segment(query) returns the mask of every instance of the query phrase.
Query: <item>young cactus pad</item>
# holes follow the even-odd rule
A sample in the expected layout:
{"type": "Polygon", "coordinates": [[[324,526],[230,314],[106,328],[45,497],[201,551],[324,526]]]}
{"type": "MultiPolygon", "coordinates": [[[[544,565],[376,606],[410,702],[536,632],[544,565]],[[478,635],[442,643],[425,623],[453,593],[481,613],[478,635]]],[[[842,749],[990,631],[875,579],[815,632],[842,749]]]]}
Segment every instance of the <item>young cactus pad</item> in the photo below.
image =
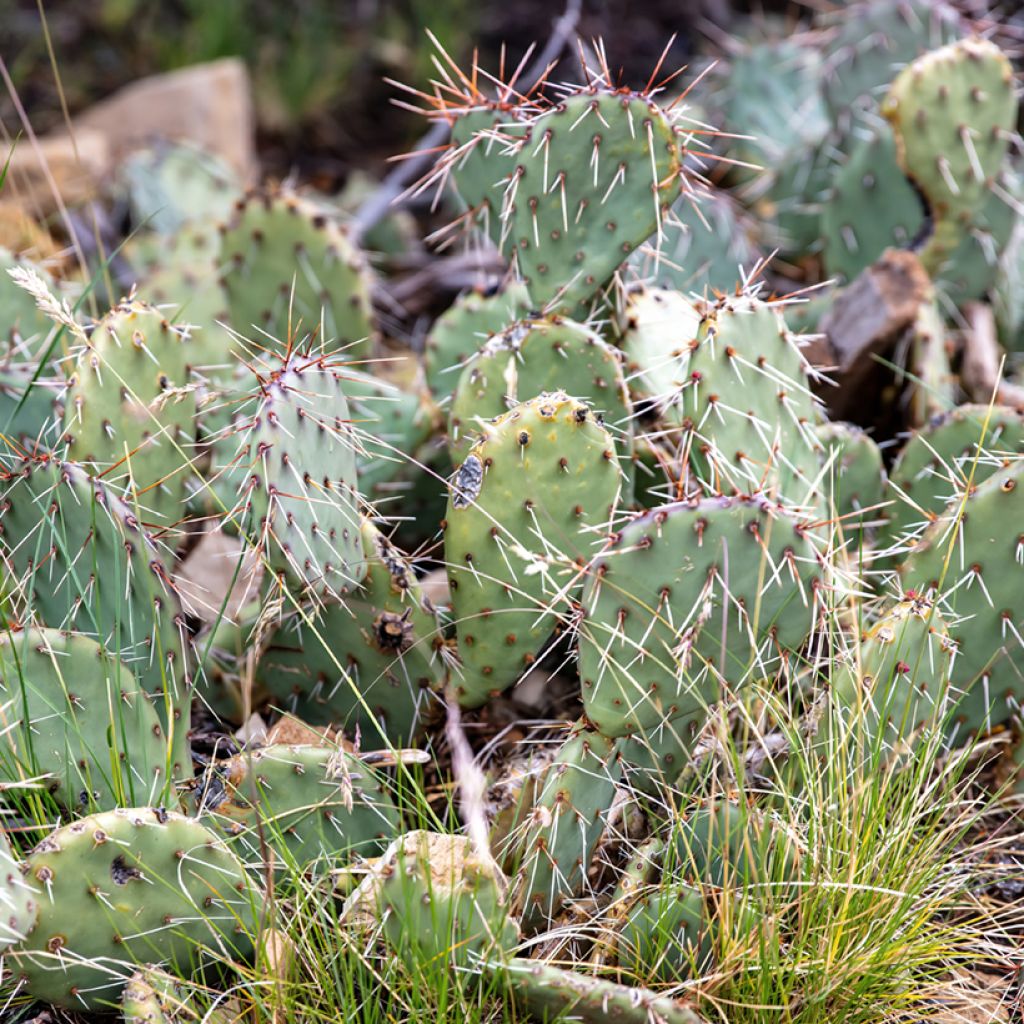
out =
{"type": "Polygon", "coordinates": [[[618,434],[630,434],[632,413],[619,354],[595,332],[560,316],[523,320],[492,336],[466,364],[456,384],[449,420],[449,443],[454,461],[463,460],[472,447],[482,421],[499,416],[511,408],[542,393],[560,390],[588,404],[598,419],[618,434]]]}
{"type": "MultiPolygon", "coordinates": [[[[955,645],[948,638],[945,622],[932,603],[923,596],[917,595],[892,604],[863,634],[860,641],[837,665],[833,674],[830,695],[834,713],[829,716],[829,727],[821,731],[827,736],[835,729],[849,730],[869,755],[897,751],[923,724],[938,724],[950,701],[949,680],[955,645]]],[[[823,754],[839,748],[833,732],[832,741],[821,744],[823,754]]]]}
{"type": "Polygon", "coordinates": [[[469,838],[414,830],[393,841],[361,893],[353,894],[352,905],[360,904],[383,919],[384,933],[390,946],[401,955],[408,955],[411,949],[427,961],[440,958],[457,966],[475,965],[489,957],[503,958],[518,942],[518,929],[507,908],[507,881],[488,854],[474,851],[469,838]]]}
{"type": "Polygon", "coordinates": [[[793,505],[804,505],[813,494],[812,487],[819,468],[818,446],[812,429],[818,418],[817,404],[808,384],[808,366],[778,309],[751,295],[724,298],[706,311],[692,346],[687,379],[671,412],[680,416],[684,443],[689,445],[693,467],[699,482],[709,494],[761,493],[793,505]]]}
{"type": "Polygon", "coordinates": [[[1009,60],[993,42],[971,37],[930,52],[904,69],[894,80],[882,110],[893,126],[900,166],[925,197],[935,230],[920,254],[923,265],[931,272],[941,266],[983,203],[994,179],[998,175],[1016,124],[1017,106],[1013,70],[1009,60]]]}
{"type": "Polygon", "coordinates": [[[644,513],[623,526],[591,566],[582,597],[583,617],[579,627],[579,664],[585,715],[605,735],[622,736],[657,729],[665,722],[676,722],[676,729],[695,729],[705,720],[709,706],[720,698],[716,676],[732,683],[742,682],[751,670],[764,671],[780,651],[795,650],[805,641],[822,609],[816,607],[820,570],[818,554],[806,530],[780,507],[759,496],[711,499],[670,505],[644,513]]]}
{"type": "Polygon", "coordinates": [[[5,832],[0,829],[0,953],[23,941],[35,925],[39,909],[39,892],[25,880],[5,832]]]}
{"type": "Polygon", "coordinates": [[[607,814],[622,776],[622,767],[615,742],[589,729],[577,727],[565,741],[546,770],[543,785],[532,812],[510,849],[520,865],[514,898],[525,926],[538,927],[555,918],[567,900],[581,894],[586,883],[587,869],[606,826],[607,814]]]}
{"type": "Polygon", "coordinates": [[[134,967],[133,961],[166,963],[187,976],[205,944],[243,961],[251,954],[256,899],[240,861],[203,825],[173,812],[145,808],[115,810],[88,817],[57,829],[30,854],[25,863],[25,878],[38,890],[39,915],[27,941],[7,953],[7,964],[31,997],[75,1010],[99,1010],[114,1005],[134,967]]]}
{"type": "Polygon", "coordinates": [[[454,683],[459,702],[475,708],[509,686],[530,666],[578,587],[582,570],[609,527],[620,490],[621,475],[612,438],[586,405],[556,391],[533,398],[483,427],[483,435],[457,471],[451,486],[445,532],[445,553],[462,664],[454,683]]]}

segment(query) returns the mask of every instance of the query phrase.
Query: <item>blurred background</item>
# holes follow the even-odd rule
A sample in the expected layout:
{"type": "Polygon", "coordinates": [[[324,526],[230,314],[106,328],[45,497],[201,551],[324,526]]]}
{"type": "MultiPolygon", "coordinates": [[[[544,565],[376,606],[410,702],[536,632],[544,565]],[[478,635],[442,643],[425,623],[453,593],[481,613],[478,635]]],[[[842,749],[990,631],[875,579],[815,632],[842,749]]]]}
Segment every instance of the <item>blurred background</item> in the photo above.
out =
{"type": "MultiPolygon", "coordinates": [[[[477,47],[483,66],[496,69],[505,45],[508,65],[516,63],[533,42],[542,47],[567,9],[576,20],[576,32],[585,39],[605,38],[611,63],[622,70],[625,82],[643,84],[670,37],[676,36],[665,65],[673,68],[690,60],[697,48],[727,32],[733,17],[752,12],[794,21],[812,5],[764,0],[752,4],[733,0],[583,0],[578,4],[537,0],[321,0],[97,0],[0,0],[4,61],[33,129],[40,134],[62,126],[62,94],[72,116],[136,79],[227,56],[241,58],[249,69],[258,131],[257,146],[264,173],[279,177],[291,174],[326,189],[341,184],[349,168],[379,168],[387,157],[412,145],[424,128],[415,116],[389,102],[400,95],[388,77],[423,89],[434,73],[428,29],[453,58],[465,66],[477,47]]],[[[0,102],[4,131],[10,136],[18,132],[19,116],[9,90],[4,89],[0,102]]]]}

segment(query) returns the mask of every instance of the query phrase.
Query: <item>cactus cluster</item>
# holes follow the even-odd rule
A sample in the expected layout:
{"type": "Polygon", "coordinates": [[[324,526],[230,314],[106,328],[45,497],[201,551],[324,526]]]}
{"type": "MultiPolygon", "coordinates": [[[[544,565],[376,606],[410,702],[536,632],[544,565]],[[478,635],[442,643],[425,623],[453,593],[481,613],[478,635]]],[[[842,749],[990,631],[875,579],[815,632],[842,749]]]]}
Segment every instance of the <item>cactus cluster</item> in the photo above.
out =
{"type": "Polygon", "coordinates": [[[173,1020],[174,980],[218,963],[251,961],[275,878],[362,873],[340,919],[405,958],[426,957],[480,975],[537,1016],[569,1010],[580,1020],[697,1022],[694,1008],[659,991],[712,970],[725,931],[777,943],[758,901],[766,889],[784,905],[809,869],[802,844],[770,811],[811,784],[805,762],[764,773],[766,794],[708,792],[680,801],[679,778],[700,773],[709,733],[737,728],[729,713],[764,687],[787,693],[799,729],[820,699],[829,707],[809,749],[824,761],[853,722],[876,758],[895,759],[928,731],[969,743],[1014,720],[1024,695],[1024,421],[1018,408],[965,402],[944,342],[958,304],[1006,283],[1015,268],[1008,227],[1016,105],[1007,57],[944,4],[875,0],[851,6],[872,28],[755,41],[733,53],[730,74],[708,73],[706,107],[726,131],[704,139],[703,117],[672,96],[673,79],[638,92],[615,84],[606,67],[577,86],[439,88],[430,103],[452,133],[432,172],[471,247],[487,247],[505,269],[498,285],[461,294],[428,330],[422,356],[383,337],[372,270],[337,202],[281,186],[244,191],[228,170],[187,147],[138,153],[121,175],[138,234],[125,249],[133,287],[105,316],[74,319],[59,285],[12,256],[0,287],[0,436],[1,782],[38,788],[34,807],[63,823],[19,860],[0,832],[5,961],[33,998],[80,1010],[121,1005],[126,1021],[173,1020]],[[803,334],[888,247],[913,250],[932,286],[904,340],[916,372],[889,435],[828,417],[829,388],[803,334]],[[389,770],[411,746],[453,761],[452,780],[424,782],[423,802],[472,774],[456,766],[458,716],[498,733],[537,679],[554,694],[526,758],[492,766],[490,820],[476,807],[468,835],[407,831],[412,817],[389,770]],[[599,975],[556,967],[522,940],[557,931],[590,908],[603,924],[588,933],[599,975]],[[209,531],[237,545],[231,583],[189,593],[181,581],[209,531]],[[321,744],[253,740],[252,712],[337,729],[321,744]],[[808,303],[778,298],[782,282],[814,283],[827,274],[843,280],[808,303]],[[222,717],[214,751],[205,746],[212,709],[222,717]],[[638,819],[642,854],[623,855],[638,819]],[[761,258],[777,248],[790,279],[761,258]]]}

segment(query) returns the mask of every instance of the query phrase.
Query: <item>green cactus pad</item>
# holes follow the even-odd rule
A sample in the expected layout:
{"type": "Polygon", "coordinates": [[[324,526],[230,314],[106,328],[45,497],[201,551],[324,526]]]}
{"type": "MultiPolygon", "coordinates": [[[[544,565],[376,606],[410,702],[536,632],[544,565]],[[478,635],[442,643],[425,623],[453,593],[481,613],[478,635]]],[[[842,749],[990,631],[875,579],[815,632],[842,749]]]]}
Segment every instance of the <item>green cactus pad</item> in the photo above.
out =
{"type": "Polygon", "coordinates": [[[26,942],[7,954],[9,967],[31,997],[75,1010],[99,1010],[115,1004],[137,962],[169,964],[175,971],[190,971],[204,945],[223,951],[234,960],[251,956],[256,899],[241,863],[205,826],[177,814],[157,809],[120,809],[84,818],[54,831],[25,861],[25,878],[38,889],[39,918],[26,942]]]}
{"type": "Polygon", "coordinates": [[[10,367],[0,375],[0,450],[11,452],[22,450],[33,452],[52,450],[57,443],[62,425],[53,408],[53,394],[49,388],[37,383],[32,384],[32,374],[21,367],[10,367]]]}
{"type": "Polygon", "coordinates": [[[850,152],[844,163],[835,170],[831,191],[823,204],[821,222],[824,245],[823,254],[828,274],[850,281],[881,256],[887,247],[906,247],[914,240],[923,223],[923,214],[917,194],[900,169],[897,161],[895,141],[890,126],[882,124],[873,132],[850,144],[850,152]]]}
{"type": "Polygon", "coordinates": [[[637,896],[620,928],[616,948],[619,967],[638,979],[672,984],[705,974],[712,958],[711,923],[701,888],[683,883],[657,886],[637,896]]]}
{"type": "Polygon", "coordinates": [[[177,596],[163,563],[164,553],[139,525],[132,511],[99,481],[90,480],[80,467],[43,458],[7,459],[0,473],[0,545],[6,589],[23,622],[30,619],[93,637],[108,650],[117,651],[122,663],[136,676],[142,689],[151,695],[171,743],[173,779],[191,775],[191,759],[187,739],[191,710],[191,685],[186,657],[188,642],[177,596]]]}
{"type": "Polygon", "coordinates": [[[179,992],[178,980],[172,975],[151,966],[138,969],[127,981],[121,998],[121,1016],[124,1024],[173,1024],[178,1018],[176,1011],[182,1004],[179,992]]]}
{"type": "Polygon", "coordinates": [[[612,437],[585,405],[560,392],[534,397],[483,428],[483,436],[457,471],[452,483],[445,526],[445,551],[461,665],[453,681],[458,700],[466,707],[478,706],[513,683],[532,662],[579,586],[579,574],[609,526],[620,491],[621,474],[612,437]]]}
{"type": "Polygon", "coordinates": [[[502,215],[507,233],[506,240],[536,308],[573,315],[601,289],[627,257],[659,226],[682,187],[682,135],[650,98],[625,91],[605,92],[595,88],[576,93],[533,120],[515,155],[514,166],[504,197],[502,215]]]}
{"type": "Polygon", "coordinates": [[[957,707],[957,727],[973,732],[999,724],[1019,708],[1024,685],[1021,667],[1024,625],[1024,531],[1024,460],[1018,456],[974,489],[964,500],[956,498],[927,530],[900,569],[901,581],[906,591],[935,593],[936,604],[948,624],[949,634],[958,647],[951,674],[954,701],[965,695],[957,707]]]}
{"type": "Polygon", "coordinates": [[[186,223],[225,220],[242,191],[242,187],[234,171],[218,157],[188,143],[164,144],[134,152],[120,165],[119,172],[127,190],[134,223],[139,227],[164,235],[171,234],[186,223]]]}
{"type": "Polygon", "coordinates": [[[582,893],[587,881],[587,869],[603,832],[616,789],[622,777],[622,767],[615,742],[591,730],[577,727],[564,742],[545,772],[543,785],[533,809],[522,830],[513,839],[510,855],[519,865],[515,894],[515,904],[519,910],[524,927],[537,928],[555,919],[566,901],[582,893]]]}
{"type": "Polygon", "coordinates": [[[374,856],[400,828],[398,811],[374,770],[360,758],[339,748],[275,745],[241,753],[224,762],[214,763],[195,794],[196,812],[212,830],[224,834],[233,851],[249,866],[265,868],[265,844],[269,846],[279,867],[282,862],[303,869],[315,864],[322,868],[340,855],[374,856]]]}
{"type": "Polygon", "coordinates": [[[514,143],[527,131],[526,110],[510,104],[486,103],[457,113],[452,124],[450,149],[441,160],[441,173],[449,175],[457,196],[469,213],[473,223],[499,245],[503,234],[502,199],[507,180],[515,167],[511,152],[514,143]]]}
{"type": "Polygon", "coordinates": [[[82,465],[118,492],[147,525],[164,528],[175,525],[184,515],[183,504],[187,472],[193,455],[195,396],[189,388],[190,333],[170,324],[159,310],[139,302],[125,302],[111,310],[92,332],[68,379],[67,388],[62,398],[67,458],[82,465]]]}
{"type": "Polygon", "coordinates": [[[49,774],[44,785],[58,803],[72,811],[83,812],[160,802],[166,795],[168,744],[155,709],[138,687],[132,673],[94,641],[83,636],[44,629],[26,629],[0,634],[0,698],[8,709],[0,745],[0,775],[8,784],[49,774]]]}
{"type": "Polygon", "coordinates": [[[975,487],[1004,468],[1024,452],[1024,415],[1008,407],[967,404],[936,418],[911,436],[895,461],[890,475],[887,537],[898,553],[918,539],[926,526],[940,518],[949,502],[961,500],[969,479],[975,487]]]}
{"type": "Polygon", "coordinates": [[[818,471],[818,450],[813,428],[820,415],[808,381],[809,368],[778,309],[750,295],[722,299],[705,312],[690,357],[688,379],[671,410],[680,416],[695,476],[707,493],[763,493],[793,505],[802,506],[814,499],[813,488],[818,471]]]}
{"type": "Polygon", "coordinates": [[[713,191],[707,195],[693,196],[685,194],[676,201],[664,226],[664,238],[653,237],[632,256],[629,263],[638,276],[660,287],[711,297],[717,294],[732,292],[755,266],[761,263],[763,256],[754,241],[758,226],[750,217],[746,216],[733,198],[725,191],[713,191]]]}
{"type": "Polygon", "coordinates": [[[839,748],[835,732],[837,721],[853,735],[852,742],[861,744],[868,753],[897,751],[925,724],[937,725],[948,704],[950,671],[953,663],[953,648],[942,617],[928,599],[920,595],[891,604],[862,634],[859,644],[847,652],[832,674],[830,696],[833,712],[824,733],[833,737],[819,744],[825,757],[839,748]]]}
{"type": "Polygon", "coordinates": [[[825,62],[824,96],[833,120],[839,122],[845,131],[858,114],[876,109],[887,87],[901,68],[932,48],[952,42],[961,36],[963,30],[959,13],[943,0],[867,0],[856,4],[848,4],[834,15],[835,33],[831,40],[825,62]]]}
{"type": "Polygon", "coordinates": [[[28,260],[19,258],[5,248],[0,247],[0,365],[31,363],[46,351],[52,334],[59,326],[39,309],[32,295],[13,280],[9,272],[17,268],[33,272],[40,277],[52,293],[57,293],[59,289],[47,271],[28,260]]]}
{"type": "Polygon", "coordinates": [[[597,417],[618,435],[631,433],[632,410],[618,353],[590,329],[558,316],[520,321],[492,337],[467,361],[456,386],[449,416],[449,443],[454,461],[460,462],[468,455],[480,431],[481,424],[542,393],[560,390],[589,405],[597,417]]]}
{"type": "Polygon", "coordinates": [[[306,611],[314,620],[311,627],[298,616],[289,616],[271,635],[256,668],[258,683],[273,703],[311,724],[333,723],[373,744],[383,737],[398,746],[410,742],[421,731],[429,706],[431,691],[443,685],[445,669],[438,649],[444,642],[434,611],[419,587],[401,552],[368,520],[361,527],[367,571],[363,585],[341,604],[306,611]]]}
{"type": "Polygon", "coordinates": [[[731,682],[741,682],[754,664],[764,668],[779,652],[798,649],[814,626],[820,568],[814,546],[800,523],[762,497],[736,497],[672,504],[640,515],[619,530],[606,549],[592,563],[582,598],[583,616],[579,626],[579,665],[585,714],[605,735],[643,734],[670,722],[684,735],[704,722],[709,706],[719,699],[719,686],[707,666],[731,682]]]}
{"type": "Polygon", "coordinates": [[[372,279],[363,256],[328,213],[310,201],[286,192],[252,192],[238,203],[222,231],[220,266],[234,328],[260,346],[268,345],[267,334],[281,342],[314,334],[327,352],[343,349],[348,359],[369,356],[376,331],[371,304],[372,279]]]}
{"type": "MultiPolygon", "coordinates": [[[[763,169],[762,177],[770,179],[793,163],[806,160],[806,153],[820,142],[828,130],[829,124],[821,90],[820,58],[815,50],[792,38],[780,38],[737,49],[730,61],[719,73],[725,88],[716,92],[722,100],[721,120],[723,128],[737,138],[727,137],[728,151],[731,159],[763,169]]],[[[732,176],[748,179],[759,173],[747,167],[732,167],[732,176]]],[[[769,182],[756,182],[761,189],[769,182]]]]}
{"type": "Polygon", "coordinates": [[[815,433],[821,446],[824,461],[823,498],[821,506],[824,516],[837,518],[849,547],[855,550],[860,546],[862,526],[884,519],[885,514],[887,478],[880,449],[870,436],[858,427],[848,423],[831,422],[815,427],[815,433]]]}
{"type": "Polygon", "coordinates": [[[417,467],[409,464],[434,434],[441,416],[419,379],[403,387],[378,378],[346,369],[341,383],[349,403],[354,432],[358,440],[357,474],[361,492],[369,502],[382,501],[381,511],[386,513],[404,488],[400,482],[417,467]]]}
{"type": "Polygon", "coordinates": [[[649,1024],[652,1020],[664,1024],[703,1024],[703,1019],[689,1004],[644,988],[636,988],[557,967],[537,960],[514,958],[501,973],[501,979],[538,1019],[550,1020],[569,1013],[571,1019],[586,1024],[604,1024],[610,1020],[620,1024],[649,1024]]]}
{"type": "Polygon", "coordinates": [[[440,400],[450,396],[458,382],[462,366],[484,343],[490,335],[501,331],[528,312],[529,298],[525,288],[520,282],[513,281],[492,295],[473,291],[464,293],[435,321],[425,342],[424,361],[427,384],[432,394],[440,400]]]}
{"type": "Polygon", "coordinates": [[[345,395],[343,373],[328,361],[295,353],[278,362],[271,356],[266,366],[257,369],[256,411],[218,442],[226,449],[233,437],[236,453],[230,471],[239,498],[232,512],[249,532],[252,542],[274,571],[285,574],[288,581],[318,596],[335,597],[349,593],[363,578],[367,566],[362,554],[356,462],[358,446],[345,395]]]}
{"type": "Polygon", "coordinates": [[[780,892],[800,875],[800,847],[794,837],[768,817],[738,801],[718,798],[708,801],[680,819],[673,827],[663,863],[664,874],[707,886],[780,892]]]}
{"type": "Polygon", "coordinates": [[[25,880],[5,832],[0,829],[0,952],[22,942],[34,928],[39,910],[39,892],[25,880]]]}
{"type": "Polygon", "coordinates": [[[377,913],[383,917],[385,937],[396,952],[407,955],[412,951],[426,960],[440,958],[456,966],[476,966],[485,958],[502,958],[518,943],[518,929],[507,908],[507,881],[489,856],[475,853],[468,838],[414,830],[394,841],[377,866],[373,889],[377,913]]]}
{"type": "Polygon", "coordinates": [[[1016,123],[1017,105],[1012,67],[1007,57],[991,42],[971,37],[926,54],[905,69],[894,79],[882,111],[893,125],[899,165],[925,198],[935,227],[919,255],[928,271],[938,269],[961,241],[966,227],[984,204],[992,182],[999,173],[1016,123]]]}

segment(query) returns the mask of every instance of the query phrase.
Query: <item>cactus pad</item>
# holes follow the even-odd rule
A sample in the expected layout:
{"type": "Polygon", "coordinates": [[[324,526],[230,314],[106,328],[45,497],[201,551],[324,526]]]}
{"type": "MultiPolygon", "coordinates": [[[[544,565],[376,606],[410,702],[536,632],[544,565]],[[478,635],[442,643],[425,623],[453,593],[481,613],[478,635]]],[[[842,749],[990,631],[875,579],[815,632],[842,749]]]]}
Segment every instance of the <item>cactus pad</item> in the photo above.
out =
{"type": "Polygon", "coordinates": [[[457,471],[451,487],[445,533],[445,552],[462,667],[454,685],[460,702],[469,707],[480,705],[515,681],[532,662],[579,584],[579,574],[609,526],[620,491],[620,471],[612,438],[585,405],[558,391],[531,399],[483,428],[483,436],[457,471]]]}
{"type": "Polygon", "coordinates": [[[219,949],[236,959],[250,956],[255,898],[240,862],[207,828],[178,814],[157,809],[119,809],[85,818],[55,830],[25,861],[25,878],[38,889],[39,918],[27,941],[7,954],[10,967],[32,997],[77,1010],[103,1009],[116,1002],[134,968],[132,961],[167,963],[176,971],[186,971],[197,961],[202,944],[219,949]]]}
{"type": "Polygon", "coordinates": [[[7,708],[6,725],[0,744],[0,773],[8,783],[48,773],[46,788],[63,807],[79,812],[159,802],[165,795],[168,745],[155,709],[137,686],[131,673],[94,641],[82,636],[43,629],[9,631],[0,637],[0,698],[7,708]]]}
{"type": "Polygon", "coordinates": [[[704,666],[709,663],[729,682],[740,682],[754,664],[763,669],[781,651],[798,649],[814,625],[820,560],[802,525],[762,497],[709,499],[665,506],[642,514],[620,529],[592,564],[582,598],[579,664],[586,717],[607,735],[617,736],[656,730],[669,721],[684,732],[703,722],[709,706],[719,698],[719,686],[704,666]]]}

